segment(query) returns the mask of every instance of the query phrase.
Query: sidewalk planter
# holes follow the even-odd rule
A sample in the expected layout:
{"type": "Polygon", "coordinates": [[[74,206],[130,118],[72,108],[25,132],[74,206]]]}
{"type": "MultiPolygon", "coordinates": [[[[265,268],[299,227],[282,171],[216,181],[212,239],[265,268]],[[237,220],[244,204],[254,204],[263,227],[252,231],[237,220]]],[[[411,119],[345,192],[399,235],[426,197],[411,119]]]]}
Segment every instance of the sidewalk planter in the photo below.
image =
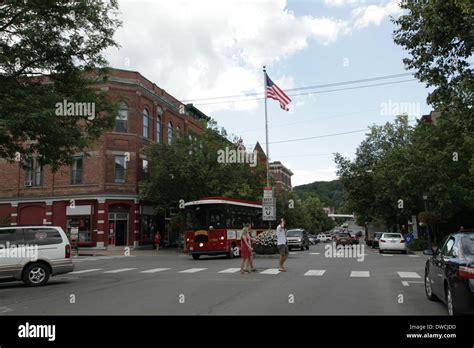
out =
{"type": "Polygon", "coordinates": [[[254,250],[257,255],[272,255],[278,253],[276,231],[266,231],[261,233],[256,237],[256,241],[253,246],[254,250]]]}

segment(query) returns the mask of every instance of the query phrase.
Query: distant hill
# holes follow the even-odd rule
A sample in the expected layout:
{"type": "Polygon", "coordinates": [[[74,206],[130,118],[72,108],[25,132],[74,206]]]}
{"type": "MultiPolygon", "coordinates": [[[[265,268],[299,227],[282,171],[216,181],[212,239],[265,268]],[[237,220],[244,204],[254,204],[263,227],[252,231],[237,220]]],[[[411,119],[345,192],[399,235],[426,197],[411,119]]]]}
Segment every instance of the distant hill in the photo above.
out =
{"type": "Polygon", "coordinates": [[[343,187],[339,180],[335,180],[331,181],[318,181],[308,184],[297,186],[292,189],[299,197],[303,198],[308,193],[315,193],[321,200],[326,206],[334,206],[336,209],[339,208],[342,202],[342,197],[343,187]]]}

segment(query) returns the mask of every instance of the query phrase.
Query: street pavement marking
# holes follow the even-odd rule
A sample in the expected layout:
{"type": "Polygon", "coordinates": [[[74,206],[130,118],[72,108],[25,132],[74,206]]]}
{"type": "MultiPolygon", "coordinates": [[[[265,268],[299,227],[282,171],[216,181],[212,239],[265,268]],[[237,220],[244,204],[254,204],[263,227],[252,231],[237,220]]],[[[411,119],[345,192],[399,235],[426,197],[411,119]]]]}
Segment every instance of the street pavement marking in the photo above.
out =
{"type": "Polygon", "coordinates": [[[103,272],[106,273],[117,273],[129,271],[137,269],[135,268],[121,268],[123,269],[119,269],[103,272]]]}
{"type": "Polygon", "coordinates": [[[97,271],[103,270],[101,269],[88,269],[86,270],[74,271],[68,274],[80,274],[92,272],[97,271]]]}
{"type": "Polygon", "coordinates": [[[309,254],[313,255],[320,255],[320,253],[312,252],[312,253],[309,254]]]}
{"type": "Polygon", "coordinates": [[[408,255],[408,257],[419,257],[419,255],[408,255]]]}
{"type": "Polygon", "coordinates": [[[305,276],[322,276],[325,272],[325,270],[311,270],[307,271],[304,275],[305,276]]]}
{"type": "Polygon", "coordinates": [[[277,269],[268,269],[259,273],[262,274],[277,274],[281,272],[277,269]]]}
{"type": "Polygon", "coordinates": [[[394,255],[392,254],[380,254],[382,256],[386,256],[391,257],[394,255]]]}
{"type": "Polygon", "coordinates": [[[226,269],[218,272],[219,273],[235,273],[241,270],[239,269],[241,268],[228,268],[230,269],[226,269]]]}
{"type": "Polygon", "coordinates": [[[402,281],[403,286],[407,286],[407,287],[411,286],[408,284],[410,283],[424,284],[424,282],[422,281],[402,281]]]}
{"type": "Polygon", "coordinates": [[[418,273],[414,272],[397,272],[401,279],[402,278],[421,278],[421,277],[418,273]]]}
{"type": "Polygon", "coordinates": [[[151,269],[139,272],[142,273],[154,273],[168,270],[171,268],[154,268],[156,269],[151,269]]]}
{"type": "Polygon", "coordinates": [[[182,270],[184,271],[179,271],[179,273],[194,273],[206,270],[208,268],[190,268],[192,269],[182,270]]]}
{"type": "Polygon", "coordinates": [[[297,252],[289,252],[290,256],[291,255],[297,254],[297,252]]]}
{"type": "Polygon", "coordinates": [[[350,275],[350,277],[370,277],[370,272],[368,271],[352,271],[350,275]]]}

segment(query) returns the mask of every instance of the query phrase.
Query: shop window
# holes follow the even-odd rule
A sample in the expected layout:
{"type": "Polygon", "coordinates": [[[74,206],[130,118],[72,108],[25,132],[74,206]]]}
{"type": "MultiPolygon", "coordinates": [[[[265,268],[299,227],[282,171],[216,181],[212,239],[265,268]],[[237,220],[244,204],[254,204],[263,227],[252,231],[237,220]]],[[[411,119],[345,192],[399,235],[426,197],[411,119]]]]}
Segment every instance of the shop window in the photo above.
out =
{"type": "Polygon", "coordinates": [[[157,229],[157,224],[156,217],[152,215],[143,215],[143,225],[141,239],[144,240],[153,239],[155,234],[158,230],[157,229]]]}
{"type": "Polygon", "coordinates": [[[78,242],[91,242],[91,229],[90,216],[69,216],[67,220],[67,235],[71,241],[71,228],[78,228],[78,242]]]}

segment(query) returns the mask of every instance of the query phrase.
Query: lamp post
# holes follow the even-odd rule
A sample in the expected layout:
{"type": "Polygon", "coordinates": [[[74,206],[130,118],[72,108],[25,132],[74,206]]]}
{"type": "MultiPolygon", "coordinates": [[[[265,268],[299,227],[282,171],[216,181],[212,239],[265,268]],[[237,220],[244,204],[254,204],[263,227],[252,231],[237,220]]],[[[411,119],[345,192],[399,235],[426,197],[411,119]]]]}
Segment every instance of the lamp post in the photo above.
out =
{"type": "MultiPolygon", "coordinates": [[[[428,213],[427,206],[428,194],[426,193],[423,194],[423,198],[425,213],[428,213]]],[[[430,229],[430,225],[427,221],[426,225],[427,227],[427,233],[429,246],[431,249],[431,242],[430,229]]]]}

